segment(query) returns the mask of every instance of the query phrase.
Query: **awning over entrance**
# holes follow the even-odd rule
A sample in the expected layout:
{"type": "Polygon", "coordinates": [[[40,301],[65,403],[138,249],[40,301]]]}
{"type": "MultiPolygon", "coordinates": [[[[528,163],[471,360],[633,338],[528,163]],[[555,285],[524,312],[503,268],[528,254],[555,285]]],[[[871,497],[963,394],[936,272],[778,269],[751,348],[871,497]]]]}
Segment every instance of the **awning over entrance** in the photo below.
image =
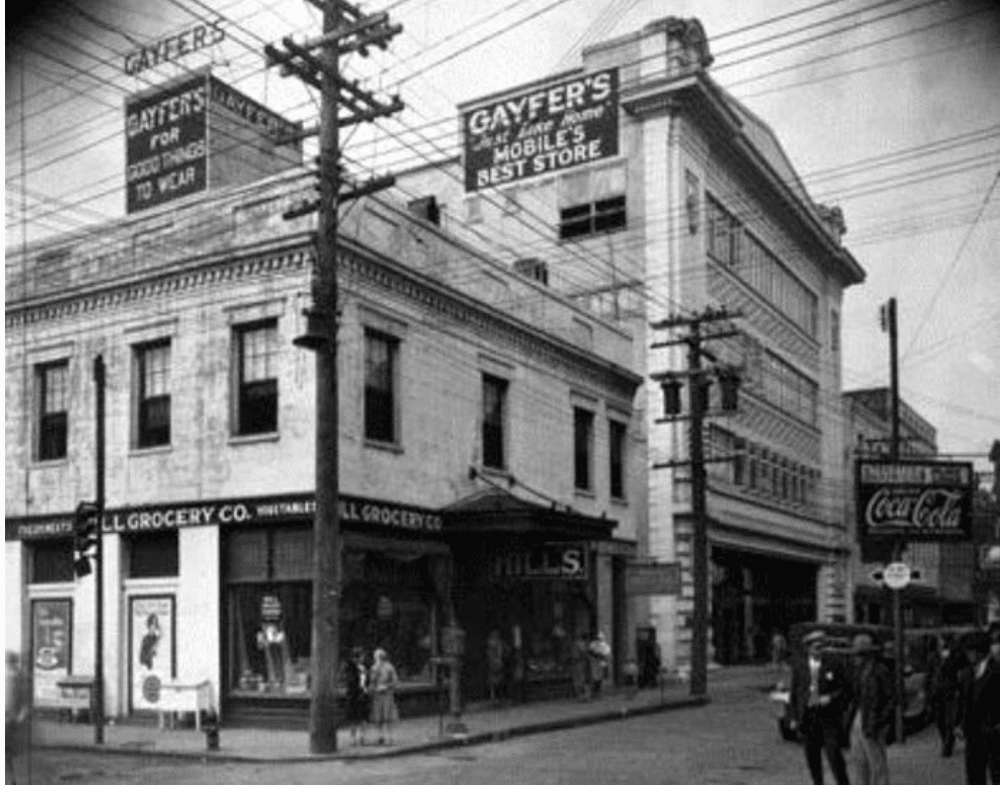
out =
{"type": "Polygon", "coordinates": [[[583,540],[609,540],[618,521],[595,517],[527,501],[503,490],[490,488],[479,491],[442,508],[443,534],[489,533],[506,534],[536,534],[551,538],[583,540]]]}

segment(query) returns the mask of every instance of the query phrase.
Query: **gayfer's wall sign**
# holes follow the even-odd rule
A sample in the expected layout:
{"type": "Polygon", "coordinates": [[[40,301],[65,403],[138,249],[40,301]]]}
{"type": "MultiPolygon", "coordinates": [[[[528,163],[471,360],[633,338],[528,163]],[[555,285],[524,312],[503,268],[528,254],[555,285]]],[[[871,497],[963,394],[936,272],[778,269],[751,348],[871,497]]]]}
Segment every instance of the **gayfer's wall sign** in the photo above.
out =
{"type": "Polygon", "coordinates": [[[177,60],[182,57],[221,42],[225,37],[225,33],[221,26],[223,20],[219,19],[195,26],[182,32],[159,40],[147,46],[143,46],[126,54],[123,69],[126,75],[135,75],[149,68],[177,60]]]}

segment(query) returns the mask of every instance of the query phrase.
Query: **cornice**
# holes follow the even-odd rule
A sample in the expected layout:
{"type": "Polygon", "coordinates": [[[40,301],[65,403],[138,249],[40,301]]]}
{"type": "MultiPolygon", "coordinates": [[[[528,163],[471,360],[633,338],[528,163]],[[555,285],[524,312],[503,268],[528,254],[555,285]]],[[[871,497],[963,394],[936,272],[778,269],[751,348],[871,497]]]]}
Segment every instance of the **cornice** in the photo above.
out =
{"type": "Polygon", "coordinates": [[[243,279],[262,274],[302,269],[314,259],[313,246],[300,235],[294,242],[280,247],[243,254],[238,259],[230,255],[199,260],[182,268],[157,273],[138,278],[95,286],[86,290],[59,297],[50,297],[20,305],[7,304],[5,310],[5,328],[14,329],[27,324],[36,324],[130,305],[167,294],[174,294],[199,288],[243,279]]]}

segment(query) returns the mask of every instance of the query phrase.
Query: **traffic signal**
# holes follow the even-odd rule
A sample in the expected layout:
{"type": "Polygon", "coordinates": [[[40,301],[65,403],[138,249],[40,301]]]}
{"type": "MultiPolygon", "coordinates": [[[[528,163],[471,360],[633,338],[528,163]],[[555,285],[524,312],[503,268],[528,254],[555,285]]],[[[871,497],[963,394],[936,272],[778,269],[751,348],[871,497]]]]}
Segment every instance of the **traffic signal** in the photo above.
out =
{"type": "Polygon", "coordinates": [[[81,502],[77,508],[74,521],[74,569],[76,576],[82,578],[91,573],[90,558],[96,556],[96,550],[99,534],[99,525],[98,508],[96,504],[89,502],[81,502]]]}

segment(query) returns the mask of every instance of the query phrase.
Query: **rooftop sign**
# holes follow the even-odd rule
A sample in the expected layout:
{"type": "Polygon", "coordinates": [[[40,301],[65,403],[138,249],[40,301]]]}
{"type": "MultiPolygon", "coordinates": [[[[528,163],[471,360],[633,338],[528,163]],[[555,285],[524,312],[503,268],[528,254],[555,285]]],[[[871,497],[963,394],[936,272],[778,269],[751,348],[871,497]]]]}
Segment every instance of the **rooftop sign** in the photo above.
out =
{"type": "Polygon", "coordinates": [[[150,45],[141,47],[126,54],[123,66],[124,73],[128,75],[136,75],[142,71],[165,63],[174,61],[184,56],[221,42],[225,37],[225,32],[221,27],[222,19],[200,24],[175,35],[161,39],[150,45]]]}
{"type": "Polygon", "coordinates": [[[464,151],[465,189],[470,192],[568,168],[616,155],[618,150],[618,69],[608,69],[527,90],[499,100],[481,104],[464,112],[462,116],[464,151]]]}
{"type": "Polygon", "coordinates": [[[925,461],[911,461],[899,462],[859,460],[856,466],[856,486],[858,537],[860,541],[883,539],[922,540],[966,540],[971,538],[974,475],[972,463],[925,461]]]}

